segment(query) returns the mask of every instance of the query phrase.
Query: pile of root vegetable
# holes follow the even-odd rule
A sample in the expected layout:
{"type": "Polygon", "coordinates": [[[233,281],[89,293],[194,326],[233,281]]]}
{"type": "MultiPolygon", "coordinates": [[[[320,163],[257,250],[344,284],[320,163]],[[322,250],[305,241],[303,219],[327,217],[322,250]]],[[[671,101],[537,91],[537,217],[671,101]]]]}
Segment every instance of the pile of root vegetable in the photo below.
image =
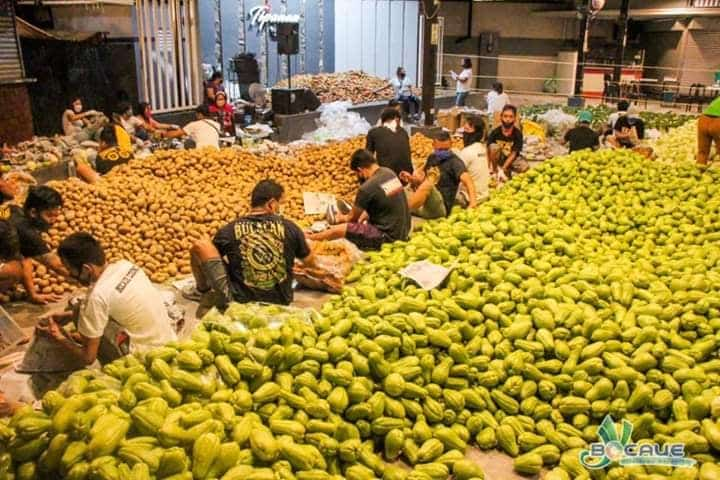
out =
{"type": "MultiPolygon", "coordinates": [[[[327,73],[298,75],[292,77],[292,87],[306,88],[312,90],[322,103],[329,103],[339,101],[349,101],[355,104],[360,104],[392,99],[392,89],[389,88],[377,93],[376,91],[388,85],[388,81],[361,71],[348,71],[339,73],[327,73]]],[[[287,88],[287,80],[282,80],[276,87],[287,88]]]]}
{"type": "MultiPolygon", "coordinates": [[[[105,248],[110,259],[128,259],[141,266],[155,282],[163,282],[180,274],[190,274],[188,250],[194,241],[203,236],[212,236],[221,226],[248,211],[251,190],[260,179],[273,178],[285,187],[284,215],[298,221],[310,220],[303,214],[303,191],[328,192],[352,201],[357,187],[355,175],[349,170],[349,159],[355,150],[365,146],[363,137],[346,141],[258,155],[236,148],[213,150],[177,150],[161,151],[141,160],[137,159],[115,169],[94,186],[75,180],[53,182],[49,184],[61,192],[65,205],[58,221],[49,232],[50,243],[54,246],[72,232],[88,231],[97,237],[105,248]]],[[[417,134],[412,140],[413,155],[423,159],[432,152],[432,141],[417,134]]],[[[41,279],[41,288],[50,278],[47,273],[41,279]]]]}
{"type": "Polygon", "coordinates": [[[551,480],[628,479],[720,479],[720,359],[717,354],[720,313],[720,172],[653,162],[627,151],[582,152],[549,161],[508,183],[498,194],[474,210],[456,211],[445,220],[428,222],[406,242],[388,244],[357,267],[348,281],[356,281],[309,319],[288,315],[280,328],[270,328],[237,305],[221,315],[213,311],[189,340],[115,361],[101,371],[82,371],[43,398],[43,412],[23,409],[0,427],[0,473],[10,472],[16,479],[47,478],[58,472],[68,478],[252,479],[395,480],[483,479],[483,471],[464,457],[468,446],[500,450],[513,457],[515,471],[551,480]],[[697,463],[690,467],[611,465],[591,472],[580,463],[581,452],[598,439],[598,428],[607,415],[632,423],[632,442],[684,445],[685,457],[697,463]],[[442,287],[426,292],[400,276],[399,269],[422,259],[454,268],[442,287]],[[400,458],[410,470],[393,462],[400,458]]]}

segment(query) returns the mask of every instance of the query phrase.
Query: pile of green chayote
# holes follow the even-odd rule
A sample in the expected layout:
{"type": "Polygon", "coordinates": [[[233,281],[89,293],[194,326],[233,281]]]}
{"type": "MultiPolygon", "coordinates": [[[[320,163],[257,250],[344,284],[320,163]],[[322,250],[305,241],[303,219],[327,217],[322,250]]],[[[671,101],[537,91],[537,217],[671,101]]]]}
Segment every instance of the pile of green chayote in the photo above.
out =
{"type": "MultiPolygon", "coordinates": [[[[547,467],[546,479],[719,479],[720,360],[717,355],[720,320],[720,204],[718,171],[652,163],[627,151],[578,152],[549,162],[515,179],[475,210],[457,211],[445,220],[424,223],[408,242],[387,245],[356,267],[349,286],[312,318],[288,315],[280,328],[237,329],[233,319],[214,314],[188,339],[137,357],[129,356],[105,366],[102,373],[81,372],[44,397],[42,413],[24,409],[0,426],[0,474],[16,479],[63,477],[77,479],[342,479],[483,479],[483,471],[464,457],[467,446],[501,450],[512,456],[518,473],[535,474],[547,467]],[[617,466],[590,471],[580,463],[580,453],[598,440],[598,427],[608,413],[616,422],[631,421],[633,442],[684,443],[686,456],[698,461],[692,468],[617,466]],[[398,271],[416,259],[453,267],[448,279],[438,288],[427,293],[399,275],[398,271]],[[410,469],[392,463],[400,458],[410,469]]],[[[235,305],[232,316],[249,321],[235,305]]]]}

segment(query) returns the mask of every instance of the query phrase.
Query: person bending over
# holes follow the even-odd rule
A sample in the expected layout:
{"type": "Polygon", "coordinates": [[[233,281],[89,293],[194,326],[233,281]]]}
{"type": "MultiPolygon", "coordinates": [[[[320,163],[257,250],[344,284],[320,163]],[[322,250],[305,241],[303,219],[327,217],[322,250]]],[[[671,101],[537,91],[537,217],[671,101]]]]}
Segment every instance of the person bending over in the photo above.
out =
{"type": "Polygon", "coordinates": [[[626,116],[622,116],[614,123],[613,134],[606,139],[607,143],[614,148],[623,148],[632,149],[638,145],[639,141],[635,127],[631,123],[630,119],[626,116]]]}
{"type": "Polygon", "coordinates": [[[507,105],[503,108],[501,115],[501,125],[490,132],[487,145],[489,166],[492,173],[497,173],[500,168],[508,179],[514,173],[521,173],[528,170],[527,162],[519,157],[523,148],[523,135],[520,129],[516,126],[517,110],[515,106],[507,105]]]}
{"type": "Polygon", "coordinates": [[[449,215],[454,204],[461,184],[466,189],[468,207],[475,208],[477,201],[475,186],[469,173],[463,161],[451,150],[452,144],[451,138],[448,132],[443,131],[437,134],[433,142],[434,153],[429,156],[423,167],[418,169],[412,174],[403,171],[400,178],[413,189],[408,201],[412,213],[423,218],[438,218],[449,215]]]}
{"type": "Polygon", "coordinates": [[[199,149],[207,147],[218,149],[220,137],[222,133],[222,128],[220,124],[214,120],[212,120],[208,105],[202,104],[196,108],[196,120],[187,124],[181,129],[171,131],[166,134],[167,138],[189,137],[194,144],[195,148],[199,149]]]}
{"type": "Polygon", "coordinates": [[[356,196],[353,208],[348,214],[338,214],[336,220],[338,224],[323,232],[307,235],[312,240],[331,240],[345,237],[363,250],[372,250],[379,249],[383,243],[407,239],[411,228],[411,220],[406,197],[402,184],[396,174],[388,168],[379,166],[375,158],[366,150],[360,149],[355,151],[351,158],[350,167],[362,183],[356,196]],[[362,222],[361,218],[367,216],[367,222],[362,222]]]}
{"type": "Polygon", "coordinates": [[[114,128],[104,128],[100,135],[100,144],[97,156],[95,160],[95,168],[87,161],[80,161],[76,162],[77,175],[88,183],[93,184],[99,180],[101,175],[108,173],[114,167],[128,162],[134,158],[132,151],[123,150],[118,145],[114,128]]]}
{"type": "Polygon", "coordinates": [[[65,348],[70,353],[89,365],[96,361],[101,340],[110,322],[115,322],[129,337],[129,352],[143,352],[176,340],[177,338],[161,294],[154,286],[141,268],[124,259],[108,264],[103,248],[90,233],[80,232],[71,235],[63,240],[58,247],[58,254],[72,277],[83,285],[90,287],[89,293],[76,318],[73,312],[64,312],[47,317],[47,322],[36,327],[39,331],[65,348]],[[77,334],[69,336],[61,326],[73,320],[77,320],[77,334]]]}
{"type": "Polygon", "coordinates": [[[401,115],[396,109],[388,107],[384,109],[381,115],[381,126],[374,127],[368,132],[366,140],[366,149],[370,152],[375,154],[379,165],[391,169],[397,176],[403,171],[411,171],[412,167],[410,141],[407,132],[400,126],[401,120],[401,115]]]}
{"type": "Polygon", "coordinates": [[[562,144],[568,144],[569,153],[570,152],[586,149],[590,149],[594,150],[599,148],[599,134],[590,127],[593,117],[591,112],[587,110],[583,110],[578,113],[577,117],[578,121],[575,127],[567,131],[564,137],[561,141],[562,144]]]}
{"type": "Polygon", "coordinates": [[[23,284],[30,300],[35,303],[43,304],[60,300],[60,296],[53,294],[42,294],[38,292],[34,282],[32,259],[43,264],[63,276],[67,276],[67,271],[58,257],[56,252],[52,252],[43,238],[43,234],[55,223],[60,215],[63,203],[60,193],[48,186],[30,187],[23,208],[13,205],[3,204],[0,208],[0,219],[8,222],[16,230],[23,266],[23,284]]]}
{"type": "Polygon", "coordinates": [[[284,198],[284,188],[273,180],[262,180],[254,188],[251,195],[251,212],[226,225],[218,231],[213,240],[205,239],[198,241],[191,249],[191,261],[196,287],[183,291],[183,295],[190,300],[200,301],[203,295],[211,290],[219,296],[218,306],[224,308],[230,301],[245,302],[256,301],[288,305],[293,301],[293,266],[296,258],[309,266],[314,266],[314,258],[301,229],[293,222],[281,216],[281,205],[284,198]]]}

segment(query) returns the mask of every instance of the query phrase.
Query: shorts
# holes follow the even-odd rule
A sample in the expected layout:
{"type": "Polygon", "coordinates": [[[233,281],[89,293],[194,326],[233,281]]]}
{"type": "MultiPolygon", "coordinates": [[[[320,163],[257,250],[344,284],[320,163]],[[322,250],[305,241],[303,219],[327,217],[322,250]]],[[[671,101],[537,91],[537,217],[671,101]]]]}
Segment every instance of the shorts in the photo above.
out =
{"type": "Polygon", "coordinates": [[[233,288],[228,273],[228,266],[223,260],[218,258],[209,260],[203,263],[201,267],[206,280],[211,289],[219,296],[218,303],[224,307],[234,299],[233,288]]]}
{"type": "MultiPolygon", "coordinates": [[[[447,216],[447,210],[442,195],[436,187],[433,187],[424,203],[421,207],[410,210],[412,215],[425,219],[435,219],[442,218],[447,216]]],[[[408,186],[406,189],[406,194],[409,198],[414,192],[408,186]]]]}
{"type": "Polygon", "coordinates": [[[346,238],[362,250],[379,250],[383,243],[392,242],[392,239],[386,234],[373,225],[368,223],[348,223],[346,229],[346,238]]]}

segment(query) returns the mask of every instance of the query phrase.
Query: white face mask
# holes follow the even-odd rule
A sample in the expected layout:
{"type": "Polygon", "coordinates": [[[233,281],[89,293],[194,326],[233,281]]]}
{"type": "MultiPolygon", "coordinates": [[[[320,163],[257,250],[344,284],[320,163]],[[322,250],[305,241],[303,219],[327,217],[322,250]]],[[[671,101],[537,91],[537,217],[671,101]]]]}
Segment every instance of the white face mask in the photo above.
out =
{"type": "Polygon", "coordinates": [[[82,110],[83,109],[82,104],[78,105],[74,105],[73,108],[74,112],[76,113],[80,113],[82,110]]]}

